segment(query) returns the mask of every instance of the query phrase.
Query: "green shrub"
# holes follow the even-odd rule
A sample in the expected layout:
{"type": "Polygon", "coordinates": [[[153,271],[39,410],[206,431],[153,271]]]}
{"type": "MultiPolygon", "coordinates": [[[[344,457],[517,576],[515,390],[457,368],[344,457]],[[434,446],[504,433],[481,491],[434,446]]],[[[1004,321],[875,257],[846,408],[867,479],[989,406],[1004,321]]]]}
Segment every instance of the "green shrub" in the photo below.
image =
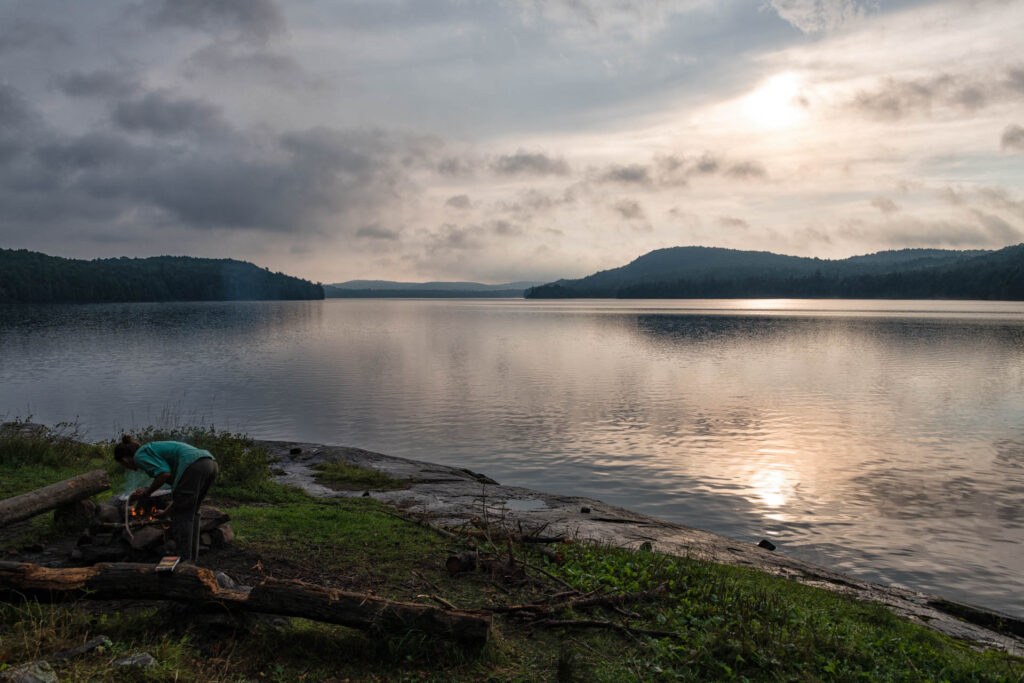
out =
{"type": "Polygon", "coordinates": [[[220,470],[215,487],[237,487],[244,488],[257,487],[269,479],[270,456],[266,449],[256,444],[253,439],[241,433],[219,432],[212,425],[206,426],[179,426],[164,428],[150,426],[135,432],[135,438],[142,443],[153,441],[181,441],[211,452],[217,460],[220,470]]]}
{"type": "Polygon", "coordinates": [[[82,442],[77,423],[71,422],[62,422],[52,428],[32,423],[31,418],[17,419],[0,424],[0,465],[21,465],[25,464],[42,465],[48,467],[62,467],[72,463],[86,461],[101,455],[102,451],[100,447],[82,442]]]}

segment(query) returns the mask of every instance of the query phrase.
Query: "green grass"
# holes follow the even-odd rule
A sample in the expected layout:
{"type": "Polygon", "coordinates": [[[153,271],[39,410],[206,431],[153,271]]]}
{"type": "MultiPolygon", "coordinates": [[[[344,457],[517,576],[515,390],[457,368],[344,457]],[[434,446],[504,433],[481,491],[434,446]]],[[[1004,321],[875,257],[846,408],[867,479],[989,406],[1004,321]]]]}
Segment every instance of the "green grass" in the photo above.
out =
{"type": "Polygon", "coordinates": [[[897,617],[880,604],[867,603],[744,568],[726,566],[646,552],[633,552],[581,543],[565,548],[566,563],[555,571],[581,590],[638,591],[665,585],[668,595],[654,604],[638,608],[649,628],[674,632],[676,637],[648,640],[648,649],[634,661],[643,679],[704,680],[742,680],[746,679],[907,681],[924,680],[1024,680],[1024,662],[996,653],[979,654],[962,644],[897,617]]]}
{"type": "MultiPolygon", "coordinates": [[[[626,593],[665,587],[658,601],[590,611],[554,610],[545,618],[596,620],[673,633],[667,638],[605,629],[553,628],[495,613],[492,641],[481,651],[466,651],[414,632],[379,638],[338,626],[291,618],[275,625],[248,618],[232,627],[209,624],[195,617],[193,608],[169,605],[88,602],[52,606],[18,602],[0,603],[0,668],[48,656],[104,633],[112,639],[112,647],[80,657],[58,666],[60,680],[251,681],[372,680],[381,681],[536,681],[540,680],[633,681],[775,680],[788,681],[1024,681],[1024,661],[998,653],[980,652],[892,615],[887,609],[750,570],[645,552],[634,552],[582,543],[561,545],[565,563],[552,565],[531,547],[502,542],[478,547],[483,557],[516,558],[542,568],[581,592],[626,593]],[[113,673],[112,660],[137,651],[151,652],[161,664],[147,672],[113,673]]],[[[316,499],[247,468],[267,455],[245,436],[220,434],[207,427],[174,432],[143,430],[144,437],[190,439],[212,449],[222,464],[223,477],[211,496],[230,513],[245,570],[255,557],[260,571],[408,601],[432,602],[436,595],[464,609],[537,602],[566,589],[540,572],[528,570],[524,582],[500,582],[484,571],[451,576],[443,569],[446,555],[467,546],[403,518],[372,498],[316,499]],[[227,474],[227,462],[240,464],[246,475],[227,474]]],[[[56,432],[32,435],[0,429],[0,485],[8,496],[110,463],[109,444],[76,446],[56,432]]],[[[34,534],[37,541],[57,532],[43,515],[25,527],[25,537],[5,536],[0,551],[14,548],[34,534]]]]}
{"type": "Polygon", "coordinates": [[[315,464],[312,468],[317,471],[315,478],[317,482],[334,489],[358,491],[365,490],[392,490],[408,488],[408,481],[398,479],[376,470],[360,467],[341,461],[336,462],[315,464]]]}
{"type": "Polygon", "coordinates": [[[379,580],[395,581],[409,578],[411,560],[440,566],[444,559],[443,551],[436,533],[385,513],[386,507],[377,501],[365,498],[320,500],[307,498],[305,502],[271,506],[256,506],[244,505],[229,509],[237,543],[266,555],[272,554],[291,558],[324,572],[342,572],[379,580]]]}

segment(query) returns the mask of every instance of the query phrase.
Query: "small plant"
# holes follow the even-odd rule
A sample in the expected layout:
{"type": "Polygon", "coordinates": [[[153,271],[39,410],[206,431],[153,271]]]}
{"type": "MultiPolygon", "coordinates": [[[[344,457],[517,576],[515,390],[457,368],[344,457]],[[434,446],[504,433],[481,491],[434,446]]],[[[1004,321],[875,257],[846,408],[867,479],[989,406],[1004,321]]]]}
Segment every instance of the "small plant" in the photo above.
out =
{"type": "Polygon", "coordinates": [[[408,488],[408,481],[397,479],[377,470],[355,466],[343,461],[315,464],[312,469],[317,470],[316,481],[336,490],[392,490],[408,488]]]}

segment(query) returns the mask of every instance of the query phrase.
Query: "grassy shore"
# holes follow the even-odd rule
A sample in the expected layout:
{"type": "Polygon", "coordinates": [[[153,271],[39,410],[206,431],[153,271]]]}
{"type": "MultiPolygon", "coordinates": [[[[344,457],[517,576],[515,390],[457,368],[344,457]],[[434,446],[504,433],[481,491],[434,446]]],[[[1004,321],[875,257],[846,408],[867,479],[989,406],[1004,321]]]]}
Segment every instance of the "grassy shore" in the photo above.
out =
{"type": "MultiPolygon", "coordinates": [[[[411,631],[378,638],[352,629],[299,619],[209,618],[175,604],[84,601],[55,607],[8,598],[0,604],[0,669],[40,659],[104,634],[111,645],[54,666],[61,680],[386,681],[457,680],[534,681],[784,680],[1023,681],[1024,660],[993,652],[981,652],[896,617],[884,608],[748,570],[641,551],[633,552],[580,543],[538,545],[507,539],[497,528],[474,528],[472,534],[444,534],[401,516],[371,498],[317,499],[269,480],[269,456],[245,436],[220,433],[207,427],[145,431],[144,439],[179,438],[213,450],[224,473],[211,494],[212,501],[231,515],[236,535],[234,547],[205,554],[199,562],[251,586],[263,577],[290,578],[401,600],[490,610],[494,616],[492,639],[482,650],[467,650],[411,631]],[[492,560],[490,571],[450,575],[444,568],[449,554],[470,551],[492,560]],[[158,665],[144,670],[113,670],[113,660],[142,650],[155,656],[158,665]],[[628,594],[625,600],[584,601],[570,608],[566,596],[606,597],[628,594]]],[[[125,476],[110,458],[111,444],[81,444],[70,426],[36,432],[17,425],[0,429],[0,497],[12,496],[100,466],[110,470],[117,491],[125,476]]],[[[0,531],[6,559],[19,559],[28,549],[54,543],[67,535],[45,516],[0,531]]],[[[322,482],[341,488],[390,488],[403,484],[340,464],[321,471],[322,482]]]]}

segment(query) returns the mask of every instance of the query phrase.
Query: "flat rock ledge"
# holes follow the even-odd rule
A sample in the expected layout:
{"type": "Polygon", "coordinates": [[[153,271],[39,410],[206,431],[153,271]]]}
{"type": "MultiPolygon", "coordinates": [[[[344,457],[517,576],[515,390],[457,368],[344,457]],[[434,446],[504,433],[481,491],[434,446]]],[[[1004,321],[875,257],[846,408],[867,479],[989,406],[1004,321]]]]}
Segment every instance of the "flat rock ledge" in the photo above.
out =
{"type": "Polygon", "coordinates": [[[550,494],[529,489],[502,485],[485,476],[468,470],[376,453],[355,448],[289,441],[260,441],[276,460],[273,467],[275,481],[300,487],[312,495],[323,498],[364,496],[364,491],[338,491],[317,483],[312,465],[342,461],[411,482],[407,489],[369,492],[373,498],[439,526],[458,526],[477,518],[529,530],[544,527],[543,535],[591,541],[615,546],[635,548],[648,544],[661,553],[751,568],[868,601],[882,603],[901,616],[979,648],[995,649],[1024,656],[1024,619],[908,589],[872,583],[747,543],[699,529],[644,515],[594,499],[550,494]]]}

